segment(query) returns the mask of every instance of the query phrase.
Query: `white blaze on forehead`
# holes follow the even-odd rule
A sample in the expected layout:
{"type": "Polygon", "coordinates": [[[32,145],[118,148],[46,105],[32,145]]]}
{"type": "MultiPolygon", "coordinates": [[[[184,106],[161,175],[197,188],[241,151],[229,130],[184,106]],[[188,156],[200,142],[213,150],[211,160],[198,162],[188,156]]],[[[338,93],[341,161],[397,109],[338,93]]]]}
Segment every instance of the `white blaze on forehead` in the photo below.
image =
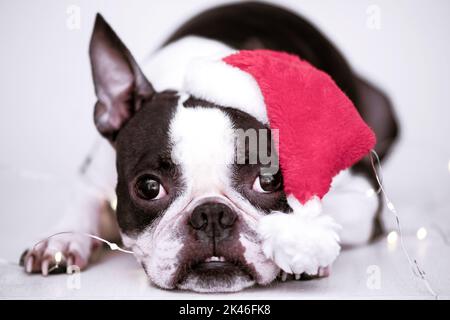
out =
{"type": "Polygon", "coordinates": [[[218,192],[223,191],[225,187],[229,185],[231,173],[231,164],[233,163],[235,150],[235,142],[232,122],[225,112],[216,108],[194,107],[184,107],[181,102],[184,99],[181,99],[170,125],[170,138],[172,146],[172,160],[181,167],[182,175],[188,189],[196,196],[206,192],[218,192]]]}

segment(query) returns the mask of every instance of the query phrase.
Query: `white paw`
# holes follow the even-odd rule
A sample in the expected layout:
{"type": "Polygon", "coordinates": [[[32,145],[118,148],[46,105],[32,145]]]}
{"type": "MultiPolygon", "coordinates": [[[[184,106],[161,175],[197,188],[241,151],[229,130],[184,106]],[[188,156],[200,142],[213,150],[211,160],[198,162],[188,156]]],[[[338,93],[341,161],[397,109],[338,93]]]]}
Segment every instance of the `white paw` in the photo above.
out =
{"type": "Polygon", "coordinates": [[[24,268],[27,273],[40,273],[45,276],[51,273],[59,273],[65,271],[67,266],[77,265],[82,270],[89,264],[89,259],[94,248],[99,245],[98,241],[80,234],[61,234],[42,241],[25,251],[22,255],[20,263],[24,268]]]}

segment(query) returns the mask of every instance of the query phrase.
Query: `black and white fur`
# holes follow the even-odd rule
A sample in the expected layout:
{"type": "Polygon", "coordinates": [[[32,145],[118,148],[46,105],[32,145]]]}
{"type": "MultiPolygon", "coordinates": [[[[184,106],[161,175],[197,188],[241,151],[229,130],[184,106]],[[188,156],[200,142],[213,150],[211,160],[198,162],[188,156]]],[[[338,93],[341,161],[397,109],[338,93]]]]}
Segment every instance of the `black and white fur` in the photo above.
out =
{"type": "MultiPolygon", "coordinates": [[[[183,79],[189,76],[186,64],[197,57],[219,55],[235,49],[269,48],[297,54],[328,73],[355,103],[362,116],[376,132],[378,140],[377,151],[383,158],[395,138],[397,129],[389,101],[380,91],[354,74],[337,50],[317,29],[296,14],[268,4],[248,2],[213,8],[191,19],[172,35],[166,43],[140,66],[101,16],[97,17],[90,47],[90,54],[97,97],[94,119],[99,132],[105,137],[89,170],[90,182],[78,181],[79,187],[74,203],[54,231],[76,231],[111,238],[111,227],[117,224],[106,212],[105,204],[116,192],[118,230],[125,246],[132,249],[151,281],[159,287],[170,289],[178,288],[202,292],[234,292],[256,284],[272,283],[281,269],[264,254],[257,230],[259,220],[274,211],[289,212],[291,207],[282,189],[269,194],[257,192],[254,187],[261,165],[237,165],[233,163],[236,150],[231,134],[233,129],[266,128],[257,118],[233,108],[232,101],[226,107],[183,93],[183,79]],[[230,209],[237,219],[222,241],[212,245],[188,225],[194,209],[206,203],[218,203],[230,209]],[[137,196],[134,189],[136,181],[143,173],[157,176],[162,183],[161,197],[153,201],[144,201],[137,196]],[[230,262],[220,270],[196,269],[196,265],[214,259],[230,262]]],[[[367,175],[367,164],[363,161],[352,169],[344,171],[334,178],[331,190],[323,199],[323,209],[343,228],[338,232],[343,246],[366,244],[379,230],[378,213],[381,207],[377,196],[367,193],[374,187],[367,175]]],[[[62,235],[48,240],[26,252],[22,260],[26,271],[47,274],[56,252],[62,252],[67,262],[85,268],[93,251],[98,243],[86,237],[75,235],[62,235]]],[[[312,263],[304,271],[311,274],[326,275],[328,269],[312,263]]]]}

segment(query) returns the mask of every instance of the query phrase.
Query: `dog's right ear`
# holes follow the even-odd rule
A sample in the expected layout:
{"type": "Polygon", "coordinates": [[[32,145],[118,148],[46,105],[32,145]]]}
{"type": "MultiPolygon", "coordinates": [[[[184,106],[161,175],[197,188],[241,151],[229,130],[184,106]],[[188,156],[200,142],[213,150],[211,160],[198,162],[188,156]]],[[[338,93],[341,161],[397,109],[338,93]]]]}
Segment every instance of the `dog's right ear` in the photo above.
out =
{"type": "Polygon", "coordinates": [[[96,95],[98,100],[95,106],[94,119],[97,128],[101,134],[113,142],[119,130],[125,123],[141,106],[143,100],[151,97],[154,93],[154,89],[142,72],[129,51],[100,14],[97,14],[93,31],[90,43],[89,52],[96,95]]]}

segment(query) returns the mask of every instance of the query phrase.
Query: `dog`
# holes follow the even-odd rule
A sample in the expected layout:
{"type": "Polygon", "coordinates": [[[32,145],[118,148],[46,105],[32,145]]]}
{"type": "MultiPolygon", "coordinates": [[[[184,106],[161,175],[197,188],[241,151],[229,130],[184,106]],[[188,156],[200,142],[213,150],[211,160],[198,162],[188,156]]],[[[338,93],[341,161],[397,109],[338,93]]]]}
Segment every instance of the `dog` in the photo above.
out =
{"type": "MultiPolygon", "coordinates": [[[[230,105],[225,106],[182,92],[182,80],[189,71],[186,64],[197,57],[217,55],[230,50],[270,49],[295,54],[328,73],[353,102],[363,118],[373,129],[377,137],[376,149],[382,160],[387,155],[397,137],[398,129],[390,100],[380,90],[354,73],[344,58],[325,36],[301,16],[281,7],[259,2],[245,2],[216,7],[193,17],[172,34],[164,44],[143,63],[139,64],[101,15],[97,14],[89,51],[97,101],[94,111],[95,126],[104,139],[89,167],[89,182],[79,179],[74,201],[55,231],[74,231],[112,239],[119,233],[124,246],[132,250],[153,284],[166,289],[181,289],[199,292],[235,292],[256,285],[265,285],[274,281],[280,273],[280,268],[264,254],[256,228],[259,219],[274,212],[289,212],[291,208],[283,189],[283,177],[280,170],[269,176],[261,177],[261,162],[239,164],[213,159],[235,159],[236,149],[230,136],[232,129],[268,129],[254,117],[230,105]],[[116,216],[108,215],[106,202],[114,192],[117,196],[116,216]]],[[[378,196],[369,197],[366,193],[376,187],[369,164],[366,159],[334,178],[330,192],[323,198],[324,208],[342,228],[339,234],[342,247],[364,244],[382,233],[380,220],[381,202],[378,196]]],[[[23,253],[22,260],[26,272],[48,274],[54,264],[54,253],[61,252],[66,265],[75,264],[84,270],[99,241],[77,234],[64,234],[44,241],[23,253]]],[[[330,272],[328,267],[312,265],[310,276],[326,276],[330,272]]],[[[293,274],[292,278],[299,279],[301,274],[293,274]]]]}

